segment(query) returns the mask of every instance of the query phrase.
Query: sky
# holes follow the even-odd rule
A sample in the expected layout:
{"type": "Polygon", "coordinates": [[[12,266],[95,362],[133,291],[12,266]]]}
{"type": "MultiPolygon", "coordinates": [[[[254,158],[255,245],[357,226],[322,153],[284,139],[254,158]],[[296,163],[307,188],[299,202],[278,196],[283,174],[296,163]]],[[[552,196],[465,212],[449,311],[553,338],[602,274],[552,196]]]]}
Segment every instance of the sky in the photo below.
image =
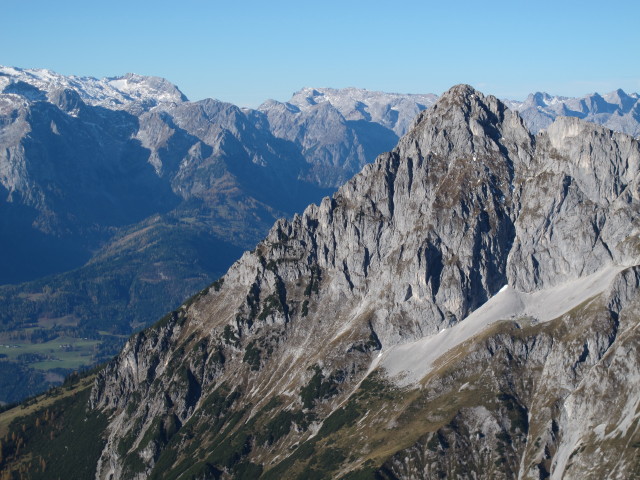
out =
{"type": "Polygon", "coordinates": [[[0,0],[3,21],[0,30],[0,64],[24,68],[45,68],[67,75],[102,77],[118,76],[130,72],[164,77],[176,85],[192,100],[215,98],[241,106],[256,107],[268,98],[284,101],[302,87],[356,87],[398,93],[441,93],[457,83],[468,83],[485,93],[522,101],[530,92],[541,91],[556,95],[579,96],[594,92],[604,93],[620,88],[628,92],[640,92],[640,26],[640,2],[634,1],[548,0],[528,1],[410,1],[340,0],[309,1],[147,0],[82,1],[0,0]]]}

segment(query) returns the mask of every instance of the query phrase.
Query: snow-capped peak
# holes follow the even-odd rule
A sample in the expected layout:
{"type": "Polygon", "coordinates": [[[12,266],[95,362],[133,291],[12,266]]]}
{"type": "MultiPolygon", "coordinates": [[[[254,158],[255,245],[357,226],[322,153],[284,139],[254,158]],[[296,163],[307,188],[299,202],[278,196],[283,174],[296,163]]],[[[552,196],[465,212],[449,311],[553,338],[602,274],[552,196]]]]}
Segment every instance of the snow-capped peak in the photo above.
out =
{"type": "Polygon", "coordinates": [[[139,75],[130,73],[123,76],[99,79],[92,77],[66,76],[44,69],[24,69],[13,67],[0,66],[0,90],[4,93],[7,88],[18,83],[26,84],[47,94],[60,89],[69,89],[77,92],[85,103],[114,109],[126,109],[136,106],[151,107],[161,103],[179,103],[187,100],[186,96],[174,85],[163,78],[139,75]]]}

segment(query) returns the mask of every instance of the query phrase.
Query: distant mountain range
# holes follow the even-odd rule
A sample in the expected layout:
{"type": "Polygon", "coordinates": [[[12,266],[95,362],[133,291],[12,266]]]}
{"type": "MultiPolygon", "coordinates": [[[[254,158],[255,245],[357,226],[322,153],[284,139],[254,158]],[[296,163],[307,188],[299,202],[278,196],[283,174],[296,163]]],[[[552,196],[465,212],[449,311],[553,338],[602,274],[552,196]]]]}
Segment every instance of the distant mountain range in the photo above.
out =
{"type": "Polygon", "coordinates": [[[623,90],[619,89],[604,95],[595,93],[578,98],[555,96],[539,92],[529,95],[524,102],[512,101],[505,102],[509,107],[518,111],[531,131],[535,133],[547,128],[557,117],[562,116],[576,117],[588,121],[602,125],[615,131],[626,133],[635,137],[640,136],[640,96],[636,93],[627,94],[623,90]]]}
{"type": "MultiPolygon", "coordinates": [[[[16,381],[0,384],[0,400],[12,401],[34,392],[71,369],[111,356],[129,333],[147,325],[223,274],[244,250],[252,249],[278,217],[291,217],[310,203],[319,202],[386,150],[390,150],[415,121],[419,112],[432,106],[438,96],[393,94],[356,89],[304,88],[287,102],[267,101],[257,109],[246,109],[212,99],[190,102],[176,86],[164,79],[131,74],[112,78],[68,77],[48,71],[0,67],[0,285],[1,339],[20,343],[29,355],[35,342],[68,342],[82,337],[95,342],[93,349],[66,361],[24,356],[16,363],[11,355],[0,364],[15,374],[16,381]],[[30,382],[20,382],[28,374],[30,382]]],[[[535,93],[524,102],[507,102],[510,107],[520,111],[533,132],[545,127],[559,114],[573,114],[638,136],[638,95],[618,91],[608,95],[571,99],[535,93]]]]}
{"type": "Polygon", "coordinates": [[[379,154],[390,149],[408,129],[418,113],[433,104],[437,97],[433,94],[419,95],[409,95],[374,92],[353,88],[340,89],[318,88],[305,88],[295,93],[289,102],[283,103],[270,99],[257,109],[266,116],[270,130],[275,136],[295,143],[312,167],[307,179],[322,186],[338,187],[350,178],[379,154]]]}

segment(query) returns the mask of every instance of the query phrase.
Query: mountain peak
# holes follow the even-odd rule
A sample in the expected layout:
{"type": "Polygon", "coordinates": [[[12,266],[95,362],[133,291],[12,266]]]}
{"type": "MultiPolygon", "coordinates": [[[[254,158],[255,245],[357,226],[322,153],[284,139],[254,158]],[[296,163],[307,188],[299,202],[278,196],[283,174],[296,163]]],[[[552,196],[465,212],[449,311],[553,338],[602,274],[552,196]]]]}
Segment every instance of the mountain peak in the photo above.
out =
{"type": "Polygon", "coordinates": [[[77,91],[67,88],[61,87],[50,90],[48,97],[49,101],[57,106],[62,110],[66,112],[71,112],[79,108],[84,103],[77,91]]]}
{"type": "Polygon", "coordinates": [[[440,97],[433,106],[433,110],[439,110],[437,115],[441,115],[443,110],[460,110],[467,115],[475,116],[482,115],[482,112],[490,112],[501,115],[508,107],[495,97],[490,95],[486,96],[469,85],[465,84],[460,84],[451,88],[440,97]]]}
{"type": "Polygon", "coordinates": [[[547,128],[557,116],[567,116],[576,117],[604,125],[613,130],[637,136],[640,132],[637,119],[632,112],[638,103],[639,98],[637,93],[626,94],[621,88],[609,93],[601,95],[597,93],[590,94],[579,98],[551,95],[540,92],[530,94],[524,102],[507,101],[511,107],[520,113],[532,133],[536,133],[547,128]]]}
{"type": "Polygon", "coordinates": [[[435,102],[437,96],[433,94],[405,94],[384,92],[352,87],[342,88],[320,88],[306,87],[294,93],[288,103],[304,111],[314,110],[320,104],[327,103],[331,105],[341,113],[347,121],[358,121],[363,120],[377,122],[390,129],[399,136],[405,133],[411,122],[419,112],[427,108],[435,102]]]}
{"type": "Polygon", "coordinates": [[[527,100],[535,106],[543,107],[547,106],[549,102],[552,98],[548,93],[544,92],[537,92],[528,96],[527,100]]]}
{"type": "Polygon", "coordinates": [[[482,94],[476,90],[469,84],[458,84],[451,87],[444,93],[443,93],[442,97],[454,96],[471,97],[474,95],[482,94]]]}
{"type": "Polygon", "coordinates": [[[486,96],[469,85],[461,84],[453,87],[443,94],[430,109],[423,112],[417,119],[411,132],[400,144],[417,140],[422,149],[427,148],[436,155],[444,159],[454,155],[471,156],[491,158],[500,152],[513,152],[514,158],[519,157],[528,164],[530,155],[524,153],[530,150],[530,134],[517,113],[508,109],[506,105],[495,97],[490,95],[486,96]]]}
{"type": "MultiPolygon", "coordinates": [[[[278,221],[267,238],[235,264],[220,282],[153,328],[130,341],[118,359],[99,375],[92,393],[91,406],[111,415],[113,440],[102,453],[97,479],[128,469],[126,455],[139,455],[161,418],[169,418],[190,432],[208,432],[221,413],[208,406],[221,404],[231,390],[230,411],[246,419],[234,442],[241,458],[273,468],[268,478],[292,478],[310,470],[309,455],[322,456],[320,437],[342,430],[326,444],[365,457],[371,448],[360,444],[362,430],[350,426],[371,421],[370,430],[387,436],[395,430],[404,439],[397,448],[398,466],[410,455],[404,441],[418,403],[407,404],[405,422],[380,428],[379,416],[369,421],[367,412],[382,411],[371,404],[353,410],[366,382],[383,382],[383,388],[413,388],[416,398],[440,384],[444,368],[455,370],[456,386],[451,396],[440,395],[441,405],[450,403],[473,382],[484,386],[486,369],[507,365],[514,359],[530,368],[529,379],[551,368],[566,365],[560,380],[590,373],[566,358],[587,358],[598,344],[594,338],[615,338],[617,311],[602,336],[587,325],[578,342],[569,339],[560,354],[545,346],[535,358],[530,353],[532,346],[566,341],[561,333],[535,326],[566,314],[568,330],[589,313],[574,309],[606,289],[603,285],[626,266],[619,263],[607,271],[615,251],[638,226],[632,216],[638,203],[631,191],[615,205],[602,195],[589,195],[603,174],[582,168],[582,164],[617,164],[630,158],[635,170],[612,185],[611,193],[620,196],[637,173],[637,158],[626,154],[638,145],[626,137],[615,146],[609,135],[598,135],[599,148],[586,148],[591,140],[569,129],[552,138],[545,132],[534,141],[519,116],[494,97],[481,94],[466,84],[451,88],[417,123],[392,152],[382,154],[336,193],[291,221],[278,221]],[[276,418],[287,426],[275,442],[261,441],[262,429],[272,430],[276,418]],[[310,431],[290,427],[311,411],[319,421],[310,431]],[[452,366],[456,358],[468,358],[468,372],[452,366]],[[135,439],[128,453],[116,440],[130,437],[135,439]],[[481,365],[473,345],[487,353],[481,365]],[[562,151],[555,138],[573,143],[562,151]],[[576,153],[590,157],[568,162],[576,153]],[[511,334],[501,335],[508,324],[511,334]]],[[[485,428],[486,412],[519,411],[525,436],[529,423],[559,430],[567,439],[577,423],[538,405],[566,398],[553,381],[542,394],[534,381],[521,384],[522,394],[507,396],[499,384],[485,397],[472,392],[468,398],[475,409],[453,411],[448,418],[465,423],[465,432],[482,431],[494,452],[500,426],[485,428]],[[509,399],[510,408],[495,406],[496,394],[509,399]],[[527,408],[514,408],[515,397],[527,399],[527,408]]],[[[197,456],[205,434],[194,433],[194,440],[164,444],[143,459],[151,470],[167,468],[166,458],[190,448],[197,456]],[[168,457],[161,449],[177,453],[168,457]]],[[[522,443],[511,453],[513,465],[528,465],[548,450],[542,442],[534,455],[522,443]]],[[[429,426],[413,439],[424,454],[449,455],[441,446],[426,447],[420,435],[432,434],[429,426]]],[[[210,455],[210,463],[233,477],[235,465],[210,455]]],[[[326,467],[328,479],[359,465],[332,466],[326,467]]],[[[629,278],[629,291],[637,292],[637,277],[629,278]]],[[[206,445],[227,445],[221,436],[206,445]]],[[[571,440],[562,451],[573,452],[576,443],[571,440]]],[[[609,175],[621,176],[622,168],[612,168],[609,175]]],[[[582,428],[587,435],[600,420],[582,428]]]]}
{"type": "Polygon", "coordinates": [[[46,94],[61,90],[74,90],[86,104],[97,105],[113,109],[149,108],[161,103],[180,103],[188,100],[186,96],[173,84],[164,78],[151,76],[145,76],[131,73],[121,76],[98,79],[93,77],[67,76],[45,69],[24,69],[13,67],[0,66],[0,90],[9,93],[16,93],[30,100],[42,100],[46,94]],[[43,93],[38,97],[34,97],[35,88],[43,93]]]}

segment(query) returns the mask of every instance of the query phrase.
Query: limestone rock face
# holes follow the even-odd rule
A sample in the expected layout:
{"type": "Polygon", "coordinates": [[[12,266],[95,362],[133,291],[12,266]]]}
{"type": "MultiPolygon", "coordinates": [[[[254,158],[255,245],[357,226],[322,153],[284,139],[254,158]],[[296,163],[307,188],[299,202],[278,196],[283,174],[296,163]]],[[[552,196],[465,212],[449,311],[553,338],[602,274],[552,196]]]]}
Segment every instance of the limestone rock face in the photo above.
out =
{"type": "Polygon", "coordinates": [[[536,156],[532,163],[523,173],[517,189],[521,205],[516,227],[519,231],[509,262],[510,277],[515,287],[526,291],[561,283],[566,280],[595,272],[607,263],[625,264],[633,261],[637,253],[629,247],[630,236],[634,235],[635,224],[638,217],[638,168],[640,157],[638,143],[629,137],[574,118],[562,117],[549,127],[548,132],[537,137],[536,156]]]}
{"type": "Polygon", "coordinates": [[[638,361],[639,278],[638,199],[639,145],[633,138],[573,119],[561,118],[545,132],[532,136],[519,115],[500,102],[465,85],[455,86],[419,117],[393,150],[380,156],[335,193],[288,221],[280,219],[254,251],[246,252],[220,280],[158,323],[129,340],[121,354],[98,375],[89,405],[111,415],[106,444],[97,469],[97,478],[170,476],[280,478],[375,476],[387,478],[572,478],[630,477],[637,471],[639,366],[638,361]]]}

